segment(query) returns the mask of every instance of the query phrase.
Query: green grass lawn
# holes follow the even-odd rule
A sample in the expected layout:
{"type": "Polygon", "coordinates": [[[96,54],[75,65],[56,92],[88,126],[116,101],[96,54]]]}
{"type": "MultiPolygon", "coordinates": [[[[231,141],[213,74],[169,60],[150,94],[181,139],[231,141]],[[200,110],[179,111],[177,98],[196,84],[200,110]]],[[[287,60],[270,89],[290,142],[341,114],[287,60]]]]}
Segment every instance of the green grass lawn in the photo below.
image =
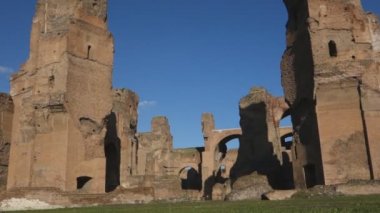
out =
{"type": "Polygon", "coordinates": [[[153,213],[157,212],[168,213],[174,212],[189,213],[216,212],[214,213],[227,212],[279,212],[283,213],[304,212],[361,212],[380,212],[380,195],[372,195],[370,196],[346,196],[305,199],[300,198],[283,201],[247,201],[225,202],[197,202],[175,203],[153,203],[149,204],[121,205],[107,206],[84,208],[62,209],[55,210],[33,211],[36,212],[51,212],[56,213],[67,212],[72,213],[77,212],[83,213],[110,212],[153,213]]]}

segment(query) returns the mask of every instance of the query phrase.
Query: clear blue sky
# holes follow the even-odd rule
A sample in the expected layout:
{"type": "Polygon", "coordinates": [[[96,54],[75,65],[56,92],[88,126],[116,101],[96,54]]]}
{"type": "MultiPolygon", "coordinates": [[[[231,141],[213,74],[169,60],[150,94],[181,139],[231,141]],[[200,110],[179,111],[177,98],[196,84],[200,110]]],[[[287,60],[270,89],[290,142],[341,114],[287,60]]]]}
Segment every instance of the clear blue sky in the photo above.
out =
{"type": "MultiPolygon", "coordinates": [[[[109,0],[109,26],[115,38],[114,83],[115,88],[127,87],[139,94],[142,103],[139,110],[139,132],[149,131],[151,118],[156,115],[164,115],[169,118],[175,147],[203,146],[200,121],[202,112],[214,112],[217,128],[234,128],[239,126],[238,102],[241,97],[247,94],[251,86],[265,86],[273,95],[282,96],[280,80],[280,60],[285,47],[285,24],[288,16],[281,0],[109,0]]],[[[3,0],[0,10],[0,91],[9,92],[8,80],[11,71],[15,71],[27,60],[29,48],[29,38],[33,13],[36,0],[3,0]]],[[[365,9],[380,14],[380,0],[361,0],[365,9]]]]}

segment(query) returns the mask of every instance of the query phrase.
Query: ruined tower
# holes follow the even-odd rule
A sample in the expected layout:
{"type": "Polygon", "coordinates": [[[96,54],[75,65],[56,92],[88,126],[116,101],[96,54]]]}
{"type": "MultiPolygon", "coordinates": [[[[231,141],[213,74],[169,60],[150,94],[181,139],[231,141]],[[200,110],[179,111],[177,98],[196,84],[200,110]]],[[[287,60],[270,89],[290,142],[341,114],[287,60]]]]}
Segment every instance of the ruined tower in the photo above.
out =
{"type": "Polygon", "coordinates": [[[289,103],[294,129],[293,162],[295,183],[299,187],[312,186],[316,184],[333,184],[346,182],[355,179],[367,180],[374,179],[380,179],[380,156],[374,151],[380,149],[380,38],[380,29],[377,18],[372,14],[363,12],[360,0],[284,0],[289,16],[287,27],[287,48],[283,56],[282,65],[282,85],[284,89],[286,101],[289,103]]]}
{"type": "Polygon", "coordinates": [[[106,135],[109,120],[105,121],[112,109],[113,96],[112,92],[113,38],[107,27],[107,0],[67,0],[63,1],[47,0],[38,0],[32,27],[29,59],[11,79],[11,93],[14,103],[14,113],[8,182],[7,188],[28,187],[56,187],[65,191],[73,191],[79,189],[94,193],[104,192],[107,181],[106,168],[106,160],[104,150],[104,139],[106,135]]]}

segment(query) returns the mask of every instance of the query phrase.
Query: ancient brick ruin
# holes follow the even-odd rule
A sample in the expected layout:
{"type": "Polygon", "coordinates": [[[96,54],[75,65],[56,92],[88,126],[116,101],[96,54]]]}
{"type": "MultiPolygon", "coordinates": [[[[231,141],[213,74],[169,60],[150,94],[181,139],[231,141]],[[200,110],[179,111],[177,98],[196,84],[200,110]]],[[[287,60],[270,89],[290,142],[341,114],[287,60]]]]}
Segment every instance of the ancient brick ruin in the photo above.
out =
{"type": "Polygon", "coordinates": [[[8,191],[23,189],[28,190],[54,188],[65,194],[104,194],[121,190],[127,200],[143,200],[147,197],[159,200],[178,199],[197,200],[201,199],[228,200],[260,198],[263,193],[273,190],[301,188],[342,183],[352,180],[380,180],[380,156],[376,152],[380,147],[380,26],[375,15],[363,11],[360,0],[284,0],[289,15],[286,38],[287,45],[281,64],[284,97],[273,97],[265,89],[254,87],[239,103],[240,127],[232,129],[216,129],[212,113],[203,113],[202,118],[202,131],[204,139],[204,147],[174,149],[168,119],[162,116],[153,118],[150,132],[137,132],[138,120],[138,95],[127,89],[112,89],[112,78],[114,43],[112,35],[107,28],[107,0],[67,0],[58,3],[53,0],[38,0],[32,27],[29,59],[11,79],[10,96],[0,93],[0,187],[7,187],[8,191]],[[233,139],[239,139],[240,148],[228,150],[226,144],[233,139]],[[280,121],[290,115],[293,127],[280,127],[280,121]]]}
{"type": "Polygon", "coordinates": [[[380,89],[379,85],[380,63],[380,26],[375,15],[363,11],[360,0],[347,1],[343,0],[330,1],[324,0],[295,1],[291,0],[285,2],[289,15],[287,27],[287,48],[282,59],[282,82],[286,100],[289,104],[294,130],[294,143],[293,147],[295,184],[299,187],[307,187],[319,184],[335,184],[354,179],[380,179],[380,159],[376,151],[380,149],[380,89]]]}

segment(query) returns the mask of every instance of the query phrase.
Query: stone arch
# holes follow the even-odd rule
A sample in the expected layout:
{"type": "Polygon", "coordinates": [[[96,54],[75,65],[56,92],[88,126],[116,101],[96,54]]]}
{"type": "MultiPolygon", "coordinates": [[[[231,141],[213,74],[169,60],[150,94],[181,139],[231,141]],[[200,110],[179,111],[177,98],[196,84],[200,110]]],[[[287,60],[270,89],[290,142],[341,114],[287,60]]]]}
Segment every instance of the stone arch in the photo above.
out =
{"type": "Polygon", "coordinates": [[[181,180],[181,189],[184,190],[196,190],[200,191],[202,188],[202,180],[201,176],[197,170],[191,166],[187,166],[179,170],[178,174],[181,180]]]}
{"type": "MultiPolygon", "coordinates": [[[[219,150],[226,149],[225,147],[221,147],[224,143],[224,145],[228,142],[235,138],[240,138],[242,134],[241,128],[236,128],[234,129],[219,129],[215,130],[215,129],[208,131],[207,138],[205,141],[205,150],[202,154],[202,179],[204,195],[205,199],[211,199],[212,195],[212,189],[216,182],[218,182],[216,177],[217,175],[218,169],[220,166],[219,164],[224,157],[222,152],[218,158],[217,157],[219,150]]],[[[228,168],[225,169],[228,171],[228,168]]]]}
{"type": "Polygon", "coordinates": [[[289,116],[291,116],[290,108],[288,108],[288,109],[284,111],[282,115],[281,120],[289,116]]]}
{"type": "MultiPolygon", "coordinates": [[[[227,148],[226,144],[235,139],[239,139],[241,136],[241,134],[231,134],[226,136],[220,140],[219,141],[215,147],[214,150],[215,154],[220,153],[222,153],[222,156],[220,157],[224,158],[227,153],[227,148]]],[[[216,160],[218,159],[216,158],[215,158],[216,160]]]]}
{"type": "Polygon", "coordinates": [[[217,183],[224,183],[229,177],[230,179],[230,172],[232,168],[236,161],[237,155],[237,149],[235,150],[228,150],[227,144],[233,140],[236,139],[240,139],[241,135],[241,133],[231,133],[233,134],[229,134],[225,135],[219,139],[217,144],[214,148],[213,153],[214,151],[214,170],[213,172],[216,184],[217,183]]]}

